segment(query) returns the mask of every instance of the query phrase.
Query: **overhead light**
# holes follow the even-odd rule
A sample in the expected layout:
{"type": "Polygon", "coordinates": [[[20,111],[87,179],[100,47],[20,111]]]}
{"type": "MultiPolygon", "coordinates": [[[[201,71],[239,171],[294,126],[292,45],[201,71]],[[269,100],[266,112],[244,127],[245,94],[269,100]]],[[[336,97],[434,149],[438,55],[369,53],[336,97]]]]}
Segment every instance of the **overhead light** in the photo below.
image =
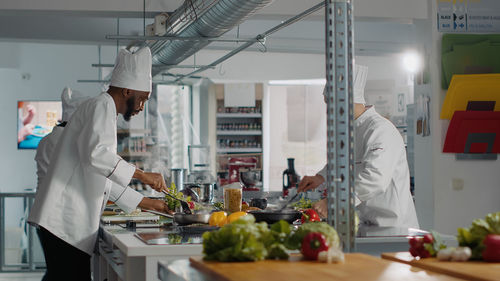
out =
{"type": "Polygon", "coordinates": [[[420,55],[415,51],[408,51],[403,54],[402,59],[402,65],[405,70],[410,73],[413,74],[421,70],[422,66],[422,60],[420,55]]]}
{"type": "Polygon", "coordinates": [[[325,85],[326,83],[326,79],[322,78],[323,79],[309,79],[289,80],[271,80],[267,83],[270,85],[280,85],[284,86],[291,85],[325,85]]]}

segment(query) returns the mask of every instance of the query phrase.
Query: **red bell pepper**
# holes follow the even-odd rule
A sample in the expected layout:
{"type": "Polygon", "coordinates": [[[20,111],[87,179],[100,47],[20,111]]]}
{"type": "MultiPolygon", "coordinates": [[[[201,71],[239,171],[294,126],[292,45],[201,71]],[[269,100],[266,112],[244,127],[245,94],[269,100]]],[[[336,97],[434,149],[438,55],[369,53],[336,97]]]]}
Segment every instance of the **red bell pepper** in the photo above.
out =
{"type": "Polygon", "coordinates": [[[315,260],[317,260],[318,256],[319,253],[323,251],[327,251],[329,248],[327,244],[326,239],[322,233],[318,232],[311,232],[306,235],[303,239],[301,247],[301,252],[306,259],[315,260]]]}
{"type": "Polygon", "coordinates": [[[301,219],[301,223],[303,224],[307,222],[312,222],[321,221],[321,220],[318,214],[315,210],[311,209],[307,209],[303,211],[301,219]]]}
{"type": "Polygon", "coordinates": [[[484,238],[483,243],[485,247],[485,248],[482,253],[482,257],[484,261],[491,262],[500,262],[500,235],[496,234],[489,234],[484,238]]]}

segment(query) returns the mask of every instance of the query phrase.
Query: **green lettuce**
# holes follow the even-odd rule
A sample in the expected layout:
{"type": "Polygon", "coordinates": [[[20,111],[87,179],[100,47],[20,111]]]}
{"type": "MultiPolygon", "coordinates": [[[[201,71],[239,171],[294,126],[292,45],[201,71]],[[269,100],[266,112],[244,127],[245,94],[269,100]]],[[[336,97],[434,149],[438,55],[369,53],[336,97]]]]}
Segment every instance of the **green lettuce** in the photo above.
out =
{"type": "Polygon", "coordinates": [[[331,226],[325,222],[307,222],[309,223],[302,224],[287,240],[285,244],[287,248],[295,250],[301,248],[302,243],[303,239],[308,233],[313,232],[318,232],[322,233],[325,237],[330,248],[331,247],[338,247],[340,243],[339,237],[335,229],[331,226]]]}
{"type": "Polygon", "coordinates": [[[483,241],[485,237],[489,234],[500,234],[500,211],[495,213],[491,213],[486,216],[485,219],[475,219],[472,223],[471,228],[458,228],[457,240],[458,240],[460,246],[466,246],[472,249],[472,254],[471,259],[482,259],[482,252],[484,248],[483,241]]]}
{"type": "Polygon", "coordinates": [[[286,221],[281,221],[273,224],[270,230],[266,222],[255,223],[255,218],[251,215],[246,215],[230,224],[226,225],[217,231],[207,232],[203,233],[203,249],[204,259],[224,262],[241,261],[256,261],[266,259],[287,259],[288,257],[284,243],[290,233],[290,226],[286,221]]]}

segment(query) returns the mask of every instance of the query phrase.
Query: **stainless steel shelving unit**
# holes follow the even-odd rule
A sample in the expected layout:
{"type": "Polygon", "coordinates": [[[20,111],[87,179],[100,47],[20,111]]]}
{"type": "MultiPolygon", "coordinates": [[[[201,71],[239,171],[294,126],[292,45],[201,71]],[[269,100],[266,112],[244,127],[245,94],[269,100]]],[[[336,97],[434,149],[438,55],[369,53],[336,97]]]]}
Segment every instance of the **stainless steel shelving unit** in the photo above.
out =
{"type": "Polygon", "coordinates": [[[353,13],[351,0],[327,0],[325,10],[325,26],[326,34],[325,39],[326,61],[327,113],[327,177],[326,182],[328,189],[328,222],[335,227],[339,235],[345,252],[350,252],[354,250],[355,229],[354,220],[354,187],[353,116],[353,13]]]}

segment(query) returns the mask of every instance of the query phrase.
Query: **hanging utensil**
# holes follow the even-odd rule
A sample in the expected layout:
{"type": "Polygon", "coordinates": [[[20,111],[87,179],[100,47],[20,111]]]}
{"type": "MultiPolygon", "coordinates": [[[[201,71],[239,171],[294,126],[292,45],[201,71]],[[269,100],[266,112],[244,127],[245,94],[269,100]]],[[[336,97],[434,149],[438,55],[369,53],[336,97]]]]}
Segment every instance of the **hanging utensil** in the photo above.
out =
{"type": "Polygon", "coordinates": [[[164,190],[162,190],[163,193],[168,196],[175,200],[179,201],[181,204],[182,211],[186,214],[192,214],[191,209],[190,211],[189,204],[187,202],[177,198],[172,195],[164,190]]]}

